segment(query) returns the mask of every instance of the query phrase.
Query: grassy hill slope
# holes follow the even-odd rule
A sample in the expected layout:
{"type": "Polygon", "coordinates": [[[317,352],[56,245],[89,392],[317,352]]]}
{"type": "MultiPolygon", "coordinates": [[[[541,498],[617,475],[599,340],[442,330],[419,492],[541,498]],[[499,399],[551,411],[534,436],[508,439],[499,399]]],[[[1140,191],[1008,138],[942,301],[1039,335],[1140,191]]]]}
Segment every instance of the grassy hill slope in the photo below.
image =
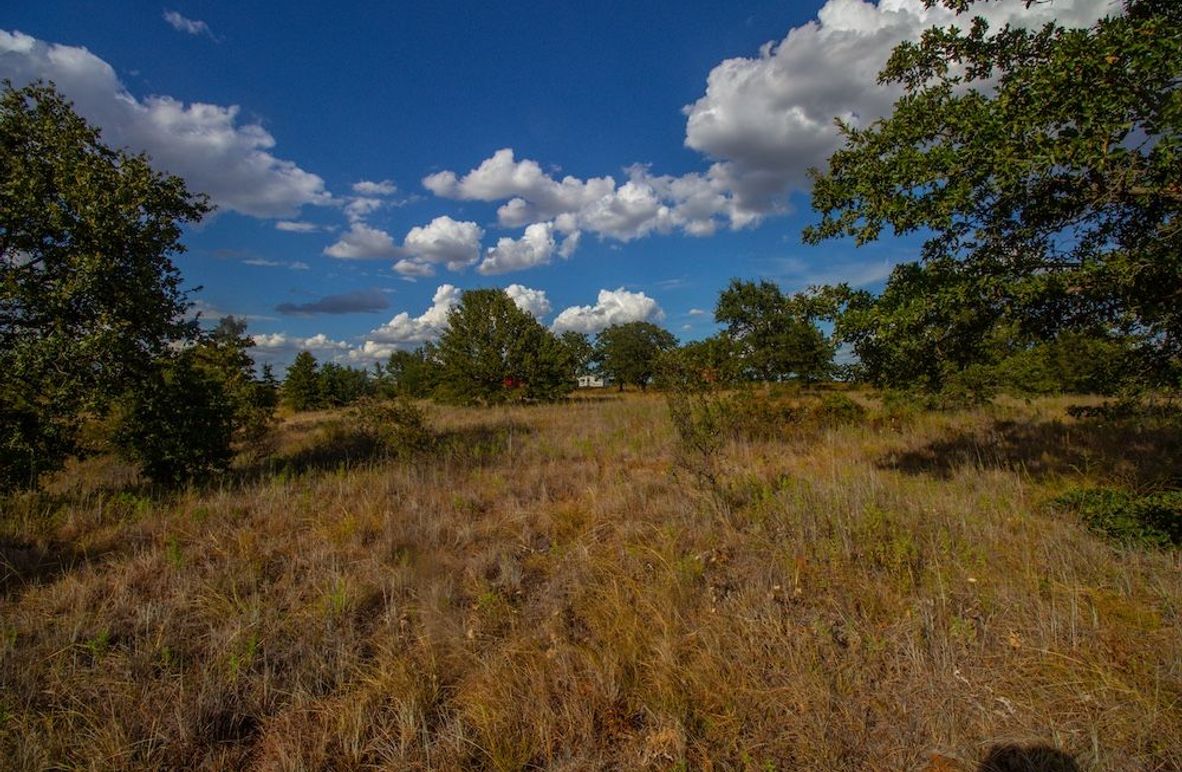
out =
{"type": "Polygon", "coordinates": [[[730,440],[713,460],[717,481],[707,485],[682,463],[663,398],[629,394],[541,407],[430,410],[434,449],[408,460],[368,459],[331,414],[303,416],[283,424],[273,459],[220,488],[163,496],[129,487],[118,466],[101,460],[69,470],[49,495],[10,501],[0,531],[5,567],[0,609],[0,756],[17,769],[52,765],[151,768],[211,765],[281,769],[377,765],[404,768],[911,768],[972,769],[997,745],[1043,743],[1069,753],[1083,769],[1174,769],[1182,767],[1182,565],[1176,552],[1113,544],[1048,502],[1069,488],[1097,484],[1146,485],[1177,470],[1177,435],[1118,432],[1064,418],[1064,399],[899,418],[872,409],[865,421],[780,438],[730,440]]]}

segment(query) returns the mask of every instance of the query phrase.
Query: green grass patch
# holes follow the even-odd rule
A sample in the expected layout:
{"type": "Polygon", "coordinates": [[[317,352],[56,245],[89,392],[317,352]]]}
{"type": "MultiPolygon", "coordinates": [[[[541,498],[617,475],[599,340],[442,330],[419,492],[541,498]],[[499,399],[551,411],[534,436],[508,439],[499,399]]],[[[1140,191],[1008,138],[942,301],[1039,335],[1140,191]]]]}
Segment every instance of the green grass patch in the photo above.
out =
{"type": "Polygon", "coordinates": [[[1182,546],[1182,491],[1170,491],[1147,494],[1140,494],[1112,488],[1073,489],[1053,501],[1057,508],[1077,514],[1089,528],[1119,542],[1163,547],[1182,546]]]}

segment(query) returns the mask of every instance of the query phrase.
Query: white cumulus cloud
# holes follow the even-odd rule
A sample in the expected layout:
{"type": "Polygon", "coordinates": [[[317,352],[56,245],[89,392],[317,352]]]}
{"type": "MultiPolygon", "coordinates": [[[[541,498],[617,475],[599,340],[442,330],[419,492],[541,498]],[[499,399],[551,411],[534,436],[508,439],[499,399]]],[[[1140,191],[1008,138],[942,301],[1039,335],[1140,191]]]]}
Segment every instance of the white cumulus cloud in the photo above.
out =
{"type": "Polygon", "coordinates": [[[588,203],[612,192],[616,183],[609,177],[582,180],[569,176],[558,182],[544,172],[535,160],[516,161],[513,149],[505,148],[498,151],[462,177],[451,171],[445,171],[423,178],[423,185],[440,197],[462,200],[476,200],[490,202],[515,198],[519,203],[511,203],[511,210],[501,214],[501,224],[511,227],[552,218],[564,212],[576,211],[588,203]]]}
{"type": "Polygon", "coordinates": [[[574,331],[587,334],[594,333],[613,325],[639,321],[657,322],[664,318],[664,313],[656,301],[642,292],[632,292],[620,288],[616,290],[599,290],[596,304],[589,306],[574,306],[564,309],[554,321],[552,328],[555,332],[574,331]]]}
{"type": "MultiPolygon", "coordinates": [[[[702,153],[709,165],[701,171],[676,176],[654,174],[642,163],[625,168],[625,177],[554,178],[534,159],[518,159],[512,148],[502,148],[465,173],[442,171],[423,178],[424,187],[442,198],[499,202],[498,224],[505,228],[534,228],[534,233],[500,240],[479,267],[482,273],[500,273],[546,263],[555,250],[540,228],[551,224],[564,235],[586,232],[623,242],[655,234],[713,235],[720,227],[744,228],[787,206],[787,193],[806,187],[808,167],[822,166],[839,144],[835,116],[862,127],[888,112],[901,91],[877,84],[877,76],[893,48],[904,39],[917,40],[929,26],[968,25],[970,16],[959,16],[940,6],[925,8],[922,0],[827,0],[813,20],[789,31],[783,39],[765,43],[756,56],[727,59],[711,69],[702,98],[685,107],[686,124],[685,145],[702,153]]],[[[971,13],[985,16],[994,28],[1006,23],[1035,28],[1054,18],[1066,26],[1086,26],[1107,13],[1120,11],[1118,0],[1064,0],[1028,5],[1024,0],[999,0],[974,6],[971,13]]],[[[574,250],[576,235],[559,250],[565,256],[574,250]]]]}
{"type": "Polygon", "coordinates": [[[709,73],[705,94],[683,110],[687,116],[685,145],[719,161],[707,174],[734,193],[740,210],[753,218],[778,208],[786,191],[807,186],[806,171],[811,166],[822,167],[840,142],[833,119],[839,117],[861,127],[888,113],[901,90],[878,85],[877,76],[895,46],[905,39],[917,40],[927,27],[956,25],[966,28],[972,15],[984,16],[994,29],[1005,23],[1035,28],[1055,18],[1067,26],[1085,26],[1118,7],[1109,0],[1059,0],[1027,6],[1023,0],[1003,0],[973,5],[971,15],[959,16],[941,6],[925,8],[922,0],[828,0],[813,21],[791,30],[782,40],[765,43],[757,56],[726,59],[709,73]]]}
{"type": "MultiPolygon", "coordinates": [[[[446,215],[435,218],[428,224],[411,228],[399,246],[385,230],[368,225],[361,218],[363,214],[356,217],[350,216],[351,226],[339,240],[325,249],[323,254],[342,259],[398,258],[393,270],[404,276],[421,277],[434,275],[436,265],[445,265],[450,271],[459,271],[478,261],[484,232],[475,222],[457,221],[446,215]]],[[[348,206],[365,201],[381,202],[376,199],[358,198],[348,206]]]]}
{"type": "Polygon", "coordinates": [[[418,261],[418,260],[404,258],[397,261],[394,266],[393,270],[403,276],[411,278],[420,278],[434,276],[435,270],[431,264],[418,261]]]}
{"type": "Polygon", "coordinates": [[[473,222],[457,221],[445,215],[437,217],[425,226],[415,226],[407,234],[404,240],[404,249],[414,261],[423,264],[446,264],[449,270],[457,271],[477,261],[480,255],[480,243],[485,231],[473,222]]]}
{"type": "Polygon", "coordinates": [[[459,303],[461,291],[452,284],[444,284],[439,286],[434,294],[431,306],[419,316],[413,317],[407,312],[400,312],[385,324],[370,331],[361,347],[350,353],[351,358],[372,360],[386,358],[395,350],[401,348],[409,348],[437,338],[446,329],[449,312],[459,303]]]}
{"type": "Polygon", "coordinates": [[[307,337],[290,336],[285,333],[269,333],[253,334],[252,339],[255,347],[266,354],[288,353],[303,350],[308,350],[314,352],[342,352],[350,349],[349,343],[342,341],[335,340],[322,333],[307,337]]]}
{"type": "Polygon", "coordinates": [[[523,236],[519,239],[504,237],[498,240],[497,245],[489,250],[477,269],[481,274],[491,275],[520,270],[548,263],[558,247],[554,237],[554,223],[535,223],[526,227],[523,236]]]}
{"type": "Polygon", "coordinates": [[[564,237],[559,247],[558,254],[564,258],[568,258],[576,251],[581,240],[581,231],[575,230],[564,237]]]}
{"type": "Polygon", "coordinates": [[[340,259],[368,259],[394,257],[403,253],[389,234],[383,230],[369,226],[362,222],[354,222],[348,231],[344,233],[338,241],[323,250],[325,255],[340,259]]]}
{"type": "Polygon", "coordinates": [[[540,319],[551,311],[551,305],[544,290],[532,289],[516,283],[506,287],[504,291],[520,309],[540,319]]]}
{"type": "Polygon", "coordinates": [[[275,223],[276,229],[284,232],[301,233],[312,233],[321,230],[320,226],[313,223],[302,221],[296,221],[280,220],[275,223]]]}
{"type": "Polygon", "coordinates": [[[9,79],[18,87],[38,79],[52,81],[73,102],[78,112],[102,129],[105,143],[150,154],[154,168],[184,177],[191,191],[207,193],[218,206],[256,217],[293,217],[304,204],[330,204],[332,200],[320,177],[272,154],[276,140],[261,124],[239,122],[239,107],[194,102],[187,104],[167,96],[151,96],[140,99],[131,94],[108,63],[84,48],[47,43],[19,32],[0,31],[0,77],[9,79]]]}
{"type": "Polygon", "coordinates": [[[344,212],[349,222],[354,223],[363,221],[366,217],[383,206],[385,202],[378,198],[363,196],[358,196],[350,199],[344,206],[344,212]]]}
{"type": "Polygon", "coordinates": [[[389,179],[375,182],[376,181],[363,180],[353,184],[352,188],[355,193],[364,196],[386,196],[393,195],[397,190],[397,186],[389,179]]]}
{"type": "Polygon", "coordinates": [[[505,228],[527,227],[521,239],[502,239],[481,266],[482,273],[499,273],[545,263],[554,251],[538,228],[530,235],[528,228],[546,223],[552,239],[554,229],[568,236],[557,250],[565,258],[574,252],[582,230],[625,242],[657,232],[666,233],[679,229],[690,235],[710,235],[725,220],[733,227],[744,227],[754,219],[744,213],[737,213],[724,183],[707,175],[690,174],[679,177],[651,175],[643,164],[626,168],[627,179],[620,184],[611,175],[583,180],[569,175],[557,181],[545,173],[538,162],[529,159],[517,160],[511,148],[499,150],[463,176],[449,170],[424,177],[423,184],[438,196],[459,200],[506,201],[498,208],[498,223],[505,228]]]}

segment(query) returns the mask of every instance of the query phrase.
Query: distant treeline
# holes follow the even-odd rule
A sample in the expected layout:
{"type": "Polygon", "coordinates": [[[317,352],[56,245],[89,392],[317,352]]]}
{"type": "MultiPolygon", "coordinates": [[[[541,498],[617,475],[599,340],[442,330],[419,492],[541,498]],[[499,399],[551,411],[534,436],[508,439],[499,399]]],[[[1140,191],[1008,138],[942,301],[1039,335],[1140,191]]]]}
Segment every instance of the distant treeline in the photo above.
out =
{"type": "Polygon", "coordinates": [[[299,352],[282,385],[283,401],[295,411],[345,406],[367,396],[433,398],[444,402],[478,404],[555,399],[573,391],[580,376],[595,375],[614,388],[795,381],[807,384],[830,380],[935,395],[958,402],[980,402],[1001,391],[1018,394],[1082,393],[1111,394],[1128,386],[1148,383],[1143,339],[1102,330],[1068,330],[1046,341],[1024,337],[1017,328],[995,325],[985,340],[961,341],[962,351],[955,348],[957,328],[951,320],[925,319],[899,300],[899,279],[912,269],[898,270],[881,295],[831,285],[789,295],[773,283],[734,280],[718,297],[714,318],[724,328],[712,337],[679,345],[672,333],[646,321],[609,326],[592,338],[571,330],[555,336],[498,290],[466,291],[440,341],[396,352],[367,369],[317,361],[309,351],[299,352]]]}

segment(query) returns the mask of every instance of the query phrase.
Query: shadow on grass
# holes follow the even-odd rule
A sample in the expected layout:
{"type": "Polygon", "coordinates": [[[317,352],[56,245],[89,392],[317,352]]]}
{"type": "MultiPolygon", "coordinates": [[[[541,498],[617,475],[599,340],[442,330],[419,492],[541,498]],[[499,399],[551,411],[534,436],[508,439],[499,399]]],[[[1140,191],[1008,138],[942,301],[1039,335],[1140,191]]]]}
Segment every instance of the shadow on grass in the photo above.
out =
{"type": "Polygon", "coordinates": [[[66,574],[90,564],[106,561],[134,551],[145,543],[146,537],[137,531],[114,533],[100,531],[107,526],[127,520],[150,516],[158,504],[172,494],[167,491],[155,491],[143,484],[133,484],[120,490],[103,488],[80,492],[72,490],[63,493],[40,491],[14,493],[0,499],[0,596],[4,597],[19,592],[26,587],[49,583],[66,574]],[[76,538],[62,538],[60,513],[72,510],[71,524],[76,538]],[[84,540],[77,537],[79,529],[88,535],[84,540]]]}
{"type": "MultiPolygon", "coordinates": [[[[394,460],[425,465],[445,465],[454,471],[487,466],[503,461],[533,430],[524,423],[510,421],[454,428],[431,434],[420,449],[388,449],[373,437],[347,424],[334,425],[310,437],[307,443],[292,452],[268,456],[196,486],[197,490],[243,486],[274,478],[287,478],[318,472],[351,469],[394,460]]],[[[73,503],[101,498],[104,522],[149,516],[184,490],[138,482],[110,490],[98,488],[80,493],[39,494],[23,502],[22,509],[44,512],[45,528],[24,528],[7,522],[0,527],[0,597],[5,597],[31,586],[49,583],[88,564],[103,561],[132,550],[136,546],[125,541],[80,549],[71,542],[52,537],[52,513],[65,510],[73,503]]],[[[16,508],[15,499],[0,500],[0,507],[16,508]]],[[[16,511],[6,511],[6,517],[16,517],[16,511]]]]}
{"type": "Polygon", "coordinates": [[[516,421],[492,424],[483,424],[433,433],[422,448],[388,448],[372,436],[347,425],[334,426],[314,437],[304,446],[292,452],[269,456],[236,471],[234,476],[240,484],[278,476],[297,476],[312,472],[350,469],[387,461],[402,460],[425,464],[446,463],[463,468],[488,465],[512,452],[515,443],[533,431],[528,425],[516,421]]]}
{"type": "Polygon", "coordinates": [[[533,429],[525,423],[511,421],[495,424],[484,424],[446,430],[435,435],[429,451],[429,458],[456,465],[462,468],[487,466],[513,453],[517,444],[532,433],[533,429]]]}
{"type": "Polygon", "coordinates": [[[625,399],[625,394],[617,391],[613,387],[610,391],[605,388],[601,391],[575,392],[564,397],[557,401],[560,404],[597,404],[607,402],[617,402],[625,399]]]}
{"type": "Polygon", "coordinates": [[[45,544],[0,541],[0,597],[5,597],[29,587],[51,582],[60,577],[85,565],[104,560],[119,551],[115,547],[83,551],[66,542],[52,541],[45,544]]]}
{"type": "Polygon", "coordinates": [[[1027,746],[1006,744],[992,747],[979,766],[977,772],[1079,772],[1080,768],[1072,756],[1049,746],[1036,744],[1027,746]]]}
{"type": "Polygon", "coordinates": [[[308,442],[293,451],[265,456],[255,462],[236,471],[236,475],[243,483],[278,475],[301,475],[309,472],[335,470],[365,465],[386,457],[385,450],[376,439],[364,433],[341,426],[334,426],[310,438],[308,442]]]}
{"type": "Polygon", "coordinates": [[[954,433],[921,446],[889,454],[879,460],[879,467],[916,475],[925,473],[945,480],[965,468],[1011,470],[1037,477],[1078,474],[1139,489],[1177,488],[1182,482],[1182,432],[1177,422],[1100,421],[1089,419],[1076,422],[1052,421],[1027,422],[998,419],[982,429],[954,433]]]}

